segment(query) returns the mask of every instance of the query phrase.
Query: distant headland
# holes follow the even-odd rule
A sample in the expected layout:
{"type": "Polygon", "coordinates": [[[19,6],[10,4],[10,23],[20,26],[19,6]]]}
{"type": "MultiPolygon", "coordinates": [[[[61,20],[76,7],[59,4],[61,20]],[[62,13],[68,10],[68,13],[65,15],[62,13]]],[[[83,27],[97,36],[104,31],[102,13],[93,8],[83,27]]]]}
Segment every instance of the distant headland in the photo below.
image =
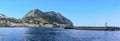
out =
{"type": "Polygon", "coordinates": [[[34,9],[30,11],[25,15],[24,16],[24,17],[20,19],[7,17],[6,15],[2,14],[0,14],[0,26],[3,27],[72,27],[73,25],[73,23],[68,19],[63,16],[59,13],[57,13],[53,11],[47,12],[43,12],[38,9],[34,9]]]}

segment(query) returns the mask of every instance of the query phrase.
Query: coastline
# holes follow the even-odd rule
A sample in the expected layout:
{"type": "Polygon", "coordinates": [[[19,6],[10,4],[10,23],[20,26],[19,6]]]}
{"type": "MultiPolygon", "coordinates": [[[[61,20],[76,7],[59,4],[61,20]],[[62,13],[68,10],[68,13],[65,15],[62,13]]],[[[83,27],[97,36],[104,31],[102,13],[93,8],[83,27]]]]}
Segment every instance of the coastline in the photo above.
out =
{"type": "Polygon", "coordinates": [[[34,27],[22,26],[0,26],[0,28],[24,28],[22,27],[29,28],[60,28],[69,29],[82,30],[93,30],[106,31],[116,31],[120,30],[120,27],[114,27],[110,26],[106,28],[104,27],[97,27],[89,26],[85,26],[73,27],[34,27]]]}

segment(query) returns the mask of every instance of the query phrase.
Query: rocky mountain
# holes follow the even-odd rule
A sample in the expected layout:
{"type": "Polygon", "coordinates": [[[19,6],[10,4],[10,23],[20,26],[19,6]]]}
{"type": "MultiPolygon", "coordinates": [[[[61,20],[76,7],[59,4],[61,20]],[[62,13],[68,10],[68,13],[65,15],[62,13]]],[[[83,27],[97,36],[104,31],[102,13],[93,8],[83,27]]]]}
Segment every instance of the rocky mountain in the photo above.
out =
{"type": "Polygon", "coordinates": [[[38,9],[36,9],[29,11],[22,19],[18,19],[5,16],[4,14],[0,14],[0,26],[21,26],[25,27],[23,26],[32,27],[42,27],[47,26],[50,25],[48,26],[59,27],[72,27],[73,25],[73,23],[68,19],[63,16],[59,13],[57,13],[53,11],[47,12],[43,12],[38,9]]]}
{"type": "Polygon", "coordinates": [[[65,24],[73,25],[73,23],[68,19],[63,16],[59,13],[57,13],[53,11],[47,12],[43,12],[38,9],[33,9],[35,10],[32,10],[26,14],[23,18],[23,19],[25,22],[34,21],[42,23],[52,23],[65,24]]]}

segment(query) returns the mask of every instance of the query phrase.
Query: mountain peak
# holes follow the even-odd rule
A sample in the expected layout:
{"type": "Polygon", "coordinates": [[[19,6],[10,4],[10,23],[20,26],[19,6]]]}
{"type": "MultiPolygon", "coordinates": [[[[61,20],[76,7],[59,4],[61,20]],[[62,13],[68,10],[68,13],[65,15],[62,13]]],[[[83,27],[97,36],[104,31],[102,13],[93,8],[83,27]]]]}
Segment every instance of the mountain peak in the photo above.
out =
{"type": "Polygon", "coordinates": [[[40,11],[41,12],[39,9],[34,9],[31,11],[40,11]]]}
{"type": "Polygon", "coordinates": [[[38,9],[34,9],[29,12],[31,12],[35,14],[36,13],[44,13],[38,9]]]}
{"type": "Polygon", "coordinates": [[[35,17],[40,15],[44,13],[38,9],[34,9],[32,10],[25,15],[24,18],[27,17],[35,17]]]}

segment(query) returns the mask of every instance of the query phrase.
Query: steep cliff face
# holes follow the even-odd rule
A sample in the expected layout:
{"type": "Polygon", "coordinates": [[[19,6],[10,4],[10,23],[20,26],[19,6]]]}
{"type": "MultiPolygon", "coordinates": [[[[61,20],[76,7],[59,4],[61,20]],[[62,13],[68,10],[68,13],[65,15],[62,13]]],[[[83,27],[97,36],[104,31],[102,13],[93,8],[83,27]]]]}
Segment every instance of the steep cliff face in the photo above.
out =
{"type": "Polygon", "coordinates": [[[23,20],[29,21],[32,20],[41,22],[54,23],[64,24],[68,24],[73,25],[73,23],[68,19],[63,16],[59,13],[53,12],[55,11],[47,12],[43,12],[38,9],[33,9],[35,10],[32,10],[26,14],[23,18],[23,20]]]}

